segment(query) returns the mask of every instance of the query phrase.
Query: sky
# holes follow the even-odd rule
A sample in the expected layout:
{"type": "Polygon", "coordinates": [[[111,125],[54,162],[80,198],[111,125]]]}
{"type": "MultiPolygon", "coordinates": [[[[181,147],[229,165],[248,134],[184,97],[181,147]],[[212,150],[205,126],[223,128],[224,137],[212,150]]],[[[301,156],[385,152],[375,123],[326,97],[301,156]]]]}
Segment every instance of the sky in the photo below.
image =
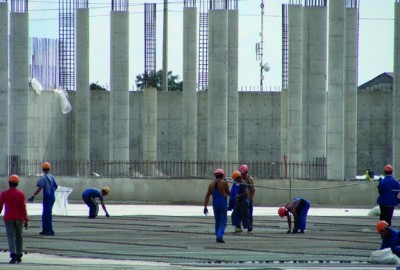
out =
{"type": "MultiPolygon", "coordinates": [[[[264,44],[264,51],[263,62],[270,64],[270,71],[264,74],[264,85],[273,88],[281,86],[282,28],[281,8],[283,3],[288,3],[289,0],[238,0],[239,14],[239,86],[246,87],[257,87],[260,81],[259,62],[256,57],[255,44],[261,41],[261,12],[260,3],[264,2],[263,30],[264,44]]],[[[360,0],[359,58],[359,73],[358,81],[359,85],[375,77],[383,72],[393,72],[394,24],[394,0],[360,0]]],[[[111,0],[88,0],[89,4],[90,44],[90,83],[97,83],[108,88],[109,83],[110,59],[110,12],[111,0]]],[[[129,0],[130,21],[129,26],[129,34],[130,50],[129,57],[130,89],[134,88],[136,75],[144,73],[144,3],[157,3],[156,19],[157,23],[157,70],[162,69],[162,30],[163,16],[162,12],[164,0],[129,0]]],[[[58,0],[29,0],[29,32],[31,37],[58,38],[58,0]]],[[[168,59],[168,69],[182,80],[183,20],[183,0],[169,0],[168,13],[169,24],[168,59]]]]}

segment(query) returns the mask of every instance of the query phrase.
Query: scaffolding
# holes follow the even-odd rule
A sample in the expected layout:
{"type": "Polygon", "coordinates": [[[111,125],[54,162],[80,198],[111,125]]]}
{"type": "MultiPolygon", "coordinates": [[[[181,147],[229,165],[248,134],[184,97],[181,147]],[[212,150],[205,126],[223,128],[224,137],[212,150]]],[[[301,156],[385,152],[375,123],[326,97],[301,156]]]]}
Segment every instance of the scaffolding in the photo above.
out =
{"type": "Polygon", "coordinates": [[[287,89],[288,87],[288,73],[289,57],[288,53],[289,49],[288,24],[288,5],[286,4],[282,4],[282,89],[287,89]]]}
{"type": "Polygon", "coordinates": [[[144,35],[145,57],[144,66],[145,74],[156,74],[156,3],[145,3],[144,8],[144,29],[145,37],[144,35]]]}
{"type": "Polygon", "coordinates": [[[28,0],[11,0],[10,5],[11,3],[11,12],[16,13],[24,13],[28,12],[28,0]]]}
{"type": "Polygon", "coordinates": [[[199,90],[208,90],[208,43],[209,35],[208,37],[209,20],[209,16],[208,12],[209,8],[209,0],[200,0],[199,19],[199,35],[198,58],[198,84],[199,90]]]}
{"type": "Polygon", "coordinates": [[[76,0],[59,0],[59,87],[65,90],[75,90],[75,16],[76,0]]]}

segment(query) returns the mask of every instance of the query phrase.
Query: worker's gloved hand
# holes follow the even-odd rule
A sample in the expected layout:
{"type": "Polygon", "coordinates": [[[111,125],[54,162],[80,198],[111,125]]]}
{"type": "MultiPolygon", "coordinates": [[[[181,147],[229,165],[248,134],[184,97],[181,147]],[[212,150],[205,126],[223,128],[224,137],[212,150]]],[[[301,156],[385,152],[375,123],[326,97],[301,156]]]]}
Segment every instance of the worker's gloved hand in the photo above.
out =
{"type": "Polygon", "coordinates": [[[203,211],[203,212],[206,216],[208,214],[208,210],[206,206],[203,211]]]}
{"type": "Polygon", "coordinates": [[[28,200],[29,203],[33,203],[35,197],[33,194],[28,200]]]}
{"type": "Polygon", "coordinates": [[[28,222],[25,222],[23,225],[25,229],[26,230],[27,230],[29,225],[28,226],[28,222]]]}
{"type": "Polygon", "coordinates": [[[291,229],[288,229],[286,233],[291,233],[291,229]]]}
{"type": "Polygon", "coordinates": [[[106,213],[106,217],[109,218],[110,217],[109,213],[106,213]]]}

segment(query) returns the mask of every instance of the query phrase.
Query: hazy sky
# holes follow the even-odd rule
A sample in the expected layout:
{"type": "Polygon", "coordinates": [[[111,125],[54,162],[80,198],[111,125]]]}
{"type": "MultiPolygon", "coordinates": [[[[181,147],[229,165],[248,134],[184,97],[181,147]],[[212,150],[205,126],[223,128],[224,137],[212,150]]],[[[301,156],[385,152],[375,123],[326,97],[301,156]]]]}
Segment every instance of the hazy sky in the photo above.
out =
{"type": "MultiPolygon", "coordinates": [[[[360,0],[359,64],[359,85],[386,71],[393,71],[394,0],[360,0]]],[[[260,42],[261,22],[261,11],[260,4],[262,0],[238,0],[239,6],[239,86],[258,86],[260,75],[255,50],[255,43],[260,42]]],[[[101,85],[109,85],[110,10],[111,0],[88,0],[90,11],[90,82],[97,82],[101,85]]],[[[162,44],[163,0],[129,0],[130,23],[129,27],[130,35],[130,89],[135,83],[136,75],[144,72],[144,27],[143,23],[144,3],[157,3],[157,70],[162,69],[162,44]]],[[[264,0],[264,62],[270,63],[271,69],[265,75],[264,86],[281,86],[281,50],[282,30],[281,5],[289,0],[264,0]]],[[[58,0],[29,0],[30,36],[35,37],[58,38],[58,0]]],[[[183,0],[169,0],[169,69],[182,78],[182,28],[183,0]]]]}

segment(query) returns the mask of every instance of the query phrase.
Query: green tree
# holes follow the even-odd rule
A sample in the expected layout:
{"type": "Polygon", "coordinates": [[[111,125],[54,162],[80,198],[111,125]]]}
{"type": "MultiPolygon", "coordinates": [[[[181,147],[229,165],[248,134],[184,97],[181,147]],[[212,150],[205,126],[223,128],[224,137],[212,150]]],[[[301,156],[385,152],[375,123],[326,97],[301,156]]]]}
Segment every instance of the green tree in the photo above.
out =
{"type": "MultiPolygon", "coordinates": [[[[145,73],[137,75],[135,83],[136,83],[137,90],[142,91],[143,91],[144,88],[149,87],[155,87],[158,91],[162,91],[162,70],[160,70],[155,73],[145,73]]],[[[182,91],[183,87],[183,82],[179,80],[179,76],[177,75],[173,75],[171,70],[168,73],[168,91],[182,91]]]]}
{"type": "Polygon", "coordinates": [[[90,90],[107,90],[106,88],[98,84],[98,82],[94,83],[91,83],[90,86],[90,90]]]}

